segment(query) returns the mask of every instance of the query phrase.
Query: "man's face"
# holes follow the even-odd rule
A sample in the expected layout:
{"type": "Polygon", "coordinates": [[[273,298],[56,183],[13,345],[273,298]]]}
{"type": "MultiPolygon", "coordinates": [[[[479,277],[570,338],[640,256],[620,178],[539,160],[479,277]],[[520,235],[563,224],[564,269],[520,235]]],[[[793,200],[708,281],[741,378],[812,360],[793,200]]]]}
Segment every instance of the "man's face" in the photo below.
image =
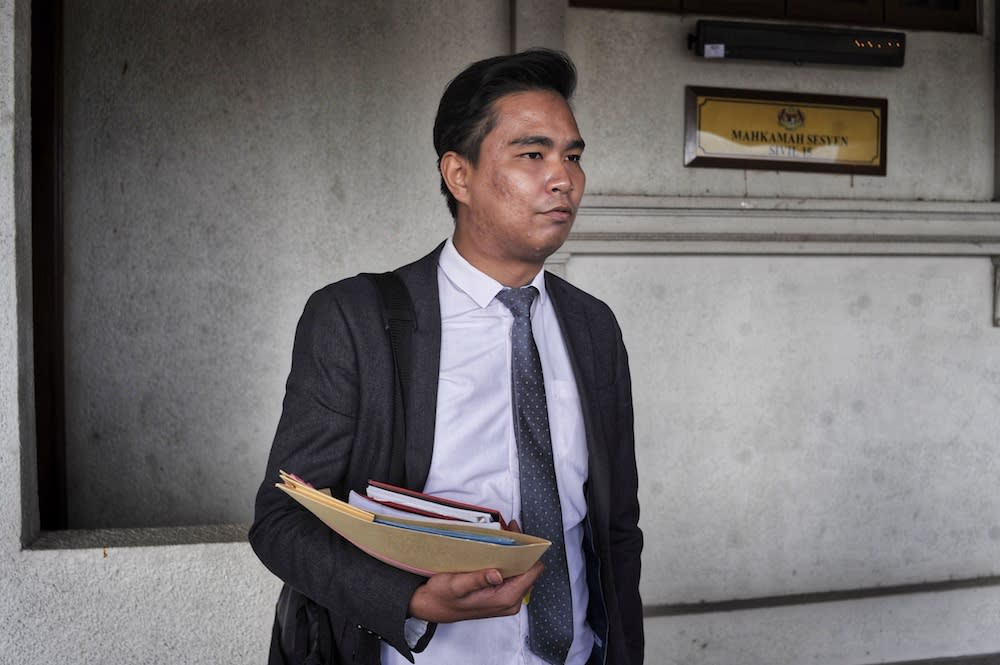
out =
{"type": "Polygon", "coordinates": [[[494,103],[495,125],[483,140],[477,166],[466,163],[465,190],[457,197],[460,203],[455,235],[455,247],[472,264],[496,278],[499,271],[515,276],[525,269],[533,276],[545,260],[563,244],[571,229],[585,186],[585,176],[580,161],[584,145],[571,110],[561,95],[552,91],[526,91],[504,96],[494,103]]]}

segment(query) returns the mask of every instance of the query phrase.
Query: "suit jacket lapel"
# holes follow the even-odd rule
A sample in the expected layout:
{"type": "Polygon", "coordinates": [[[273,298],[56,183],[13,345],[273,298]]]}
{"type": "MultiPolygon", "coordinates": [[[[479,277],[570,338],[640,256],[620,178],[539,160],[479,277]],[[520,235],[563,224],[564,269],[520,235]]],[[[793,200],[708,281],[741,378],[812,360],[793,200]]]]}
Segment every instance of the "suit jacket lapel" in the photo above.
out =
{"type": "Polygon", "coordinates": [[[596,359],[590,325],[578,299],[572,297],[564,282],[546,272],[546,288],[552,301],[554,310],[560,325],[576,380],[584,423],[590,460],[589,465],[591,473],[606,473],[606,450],[599,443],[598,430],[594,418],[597,413],[595,389],[598,384],[595,366],[596,359]]]}
{"type": "Polygon", "coordinates": [[[435,431],[438,378],[440,365],[441,319],[437,277],[439,256],[443,242],[434,252],[411,264],[403,267],[398,271],[409,291],[413,303],[417,321],[413,336],[412,371],[412,388],[407,392],[406,415],[406,446],[405,469],[406,486],[418,489],[423,489],[430,468],[435,431]]]}

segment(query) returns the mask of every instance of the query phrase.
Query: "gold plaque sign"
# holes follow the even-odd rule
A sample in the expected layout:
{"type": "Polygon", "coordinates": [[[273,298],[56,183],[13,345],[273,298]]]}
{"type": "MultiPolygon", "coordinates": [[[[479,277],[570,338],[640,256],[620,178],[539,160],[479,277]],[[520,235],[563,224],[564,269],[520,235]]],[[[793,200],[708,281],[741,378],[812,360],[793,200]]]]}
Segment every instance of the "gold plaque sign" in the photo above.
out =
{"type": "Polygon", "coordinates": [[[777,170],[790,170],[881,175],[886,173],[886,129],[887,103],[885,99],[771,92],[718,88],[686,87],[685,166],[777,170]]]}

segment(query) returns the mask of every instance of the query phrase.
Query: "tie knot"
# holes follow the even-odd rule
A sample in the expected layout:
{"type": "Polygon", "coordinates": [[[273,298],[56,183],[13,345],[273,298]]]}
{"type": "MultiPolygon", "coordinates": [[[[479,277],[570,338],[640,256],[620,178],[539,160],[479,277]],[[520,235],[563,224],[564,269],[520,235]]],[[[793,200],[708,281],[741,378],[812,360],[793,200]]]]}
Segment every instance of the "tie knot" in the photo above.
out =
{"type": "Polygon", "coordinates": [[[515,318],[530,318],[530,308],[533,301],[538,294],[538,290],[533,286],[527,286],[520,288],[514,288],[504,289],[498,293],[495,297],[509,309],[515,318]]]}

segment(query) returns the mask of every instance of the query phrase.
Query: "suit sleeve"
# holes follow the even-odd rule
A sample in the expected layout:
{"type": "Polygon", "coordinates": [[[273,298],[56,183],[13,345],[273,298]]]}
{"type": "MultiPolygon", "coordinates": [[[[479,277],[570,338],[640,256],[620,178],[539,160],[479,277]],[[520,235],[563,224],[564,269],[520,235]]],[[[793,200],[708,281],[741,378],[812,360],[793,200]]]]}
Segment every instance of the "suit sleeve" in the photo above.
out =
{"type": "Polygon", "coordinates": [[[610,518],[610,542],[617,599],[631,665],[642,665],[644,656],[644,635],[642,605],[639,590],[643,536],[639,526],[638,478],[634,442],[634,421],[630,373],[627,354],[620,332],[616,323],[617,363],[616,374],[617,396],[617,440],[613,451],[612,466],[615,470],[614,482],[618,490],[612,493],[614,498],[610,518]]]}
{"type": "MultiPolygon", "coordinates": [[[[356,323],[352,326],[336,291],[328,287],[310,297],[297,327],[282,411],[263,480],[257,494],[254,521],[248,538],[259,559],[279,578],[329,611],[337,624],[371,632],[412,660],[403,632],[410,596],[425,579],[379,562],[351,545],[287,495],[275,488],[279,469],[293,472],[318,487],[329,487],[336,497],[346,495],[347,476],[352,456],[371,453],[357,449],[366,395],[380,390],[377,380],[361,369],[360,359],[370,355],[356,323]]],[[[386,385],[384,395],[392,395],[386,385]]]]}

